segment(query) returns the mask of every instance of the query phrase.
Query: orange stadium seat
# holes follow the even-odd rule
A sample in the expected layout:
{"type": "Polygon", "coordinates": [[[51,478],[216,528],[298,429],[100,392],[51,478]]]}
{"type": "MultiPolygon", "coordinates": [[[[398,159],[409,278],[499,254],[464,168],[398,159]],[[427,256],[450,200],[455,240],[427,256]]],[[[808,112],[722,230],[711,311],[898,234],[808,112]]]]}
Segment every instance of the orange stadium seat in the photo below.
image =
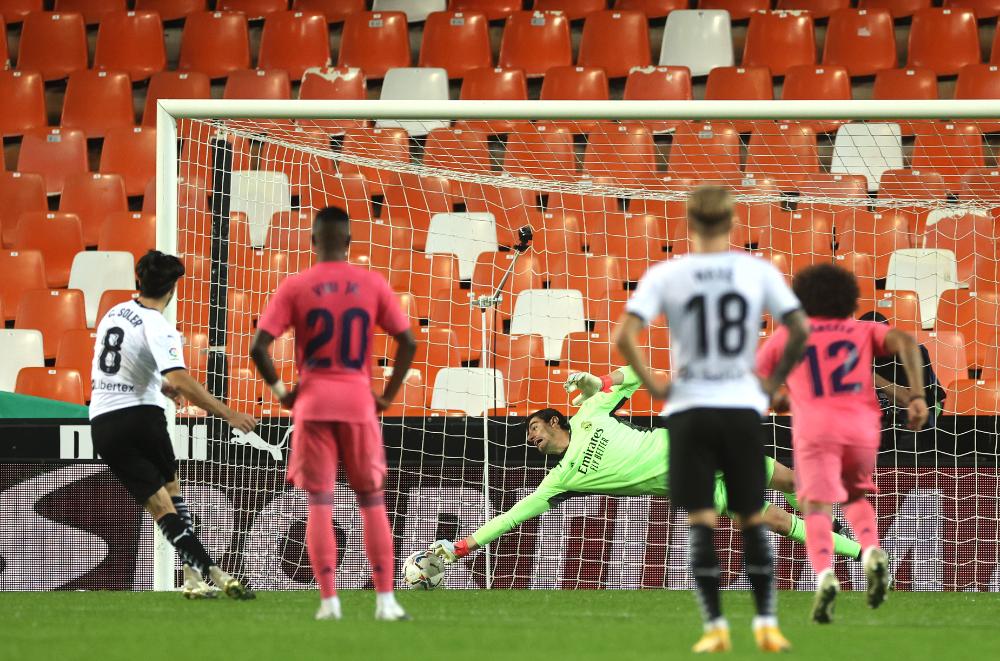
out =
{"type": "Polygon", "coordinates": [[[89,402],[91,397],[91,381],[90,377],[94,355],[94,349],[97,337],[96,332],[85,329],[68,330],[60,337],[55,362],[55,368],[76,369],[82,377],[83,391],[84,400],[89,402]]]}
{"type": "MultiPolygon", "coordinates": [[[[797,66],[788,68],[782,91],[782,100],[850,100],[852,95],[850,78],[846,69],[838,66],[797,66]]],[[[832,132],[845,122],[837,120],[812,120],[806,123],[819,132],[832,132]]]]}
{"type": "Polygon", "coordinates": [[[605,10],[589,13],[584,23],[577,61],[578,66],[603,68],[610,78],[625,78],[633,68],[651,66],[651,50],[649,40],[649,30],[646,16],[638,11],[605,10]]]}
{"type": "MultiPolygon", "coordinates": [[[[692,100],[692,88],[690,71],[687,67],[667,66],[635,68],[628,74],[623,93],[623,100],[692,100]]],[[[657,133],[672,131],[680,121],[642,120],[637,122],[657,133]]]]}
{"type": "Polygon", "coordinates": [[[0,8],[0,15],[7,24],[13,24],[21,22],[28,13],[42,11],[43,7],[43,0],[6,0],[0,8]]]}
{"type": "Polygon", "coordinates": [[[960,333],[943,331],[919,331],[917,335],[917,341],[927,349],[934,372],[942,386],[946,388],[952,383],[961,379],[967,379],[969,375],[965,339],[960,333]]]}
{"type": "Polygon", "coordinates": [[[543,365],[532,365],[526,377],[518,381],[511,380],[508,385],[507,400],[509,409],[517,415],[526,416],[542,408],[550,407],[565,408],[569,405],[570,397],[562,387],[569,375],[569,370],[562,367],[550,367],[543,365]]]}
{"type": "MultiPolygon", "coordinates": [[[[1000,67],[993,64],[976,64],[963,67],[959,72],[954,91],[955,99],[995,99],[1000,98],[1000,67]]],[[[978,121],[974,123],[984,132],[994,132],[1000,130],[1000,121],[978,121]]]]}
{"type": "Polygon", "coordinates": [[[109,251],[124,251],[132,253],[136,262],[150,250],[154,249],[156,245],[156,219],[155,214],[123,211],[108,214],[105,218],[100,230],[98,245],[98,250],[109,251]]]}
{"type": "MultiPolygon", "coordinates": [[[[540,100],[608,100],[610,96],[608,79],[603,69],[592,67],[561,66],[550,68],[546,73],[542,84],[540,100]]],[[[584,133],[594,130],[601,123],[597,120],[557,120],[545,122],[552,128],[569,130],[574,133],[584,133]]]]}
{"type": "Polygon", "coordinates": [[[138,127],[133,129],[118,129],[108,132],[105,138],[101,154],[99,172],[104,173],[115,173],[121,175],[124,179],[126,194],[130,196],[142,195],[149,180],[155,176],[156,166],[156,128],[138,127]]]}
{"type": "MultiPolygon", "coordinates": [[[[516,296],[520,291],[542,288],[548,275],[547,268],[541,255],[528,253],[519,257],[515,265],[515,269],[505,286],[504,297],[498,309],[506,317],[510,317],[516,296]]],[[[509,266],[514,254],[508,252],[502,253],[484,253],[478,257],[472,280],[472,292],[474,296],[492,295],[509,266]]]]}
{"type": "Polygon", "coordinates": [[[791,212],[782,209],[779,205],[762,203],[737,203],[734,208],[735,216],[734,228],[731,237],[731,244],[735,247],[744,249],[750,246],[760,247],[772,242],[772,232],[789,234],[791,226],[791,212]]]}
{"type": "Polygon", "coordinates": [[[133,81],[147,80],[152,74],[166,69],[166,56],[163,27],[159,14],[149,11],[114,12],[104,17],[99,28],[94,59],[94,68],[128,72],[133,81]]]}
{"type": "Polygon", "coordinates": [[[211,78],[222,78],[234,71],[251,68],[250,47],[247,19],[244,14],[238,12],[214,11],[195,12],[186,18],[181,38],[180,53],[178,67],[180,71],[199,72],[211,78]]]}
{"type": "Polygon", "coordinates": [[[95,25],[100,23],[108,13],[127,11],[127,6],[125,0],[56,0],[54,10],[60,13],[69,13],[76,12],[82,14],[86,23],[90,25],[95,25]]]}
{"type": "Polygon", "coordinates": [[[735,128],[726,123],[690,122],[680,125],[675,132],[668,160],[668,172],[673,177],[725,184],[732,184],[740,180],[740,137],[735,128]]]}
{"type": "Polygon", "coordinates": [[[551,130],[552,126],[545,124],[534,124],[529,128],[511,135],[508,139],[503,164],[503,170],[512,176],[533,179],[545,179],[561,181],[574,181],[577,177],[577,173],[572,134],[567,131],[551,130]]]}
{"type": "Polygon", "coordinates": [[[674,10],[681,10],[688,9],[689,3],[685,0],[616,0],[614,4],[614,9],[641,11],[650,19],[664,17],[674,10]]]}
{"type": "Polygon", "coordinates": [[[1000,338],[1000,295],[993,291],[977,291],[966,289],[947,289],[942,292],[938,302],[936,325],[938,331],[960,333],[965,340],[969,366],[978,367],[998,367],[997,357],[1000,338]]]}
{"type": "Polygon", "coordinates": [[[554,253],[547,256],[547,261],[549,272],[549,287],[555,289],[579,289],[585,299],[604,299],[625,300],[629,297],[625,287],[626,280],[624,259],[614,256],[564,253],[554,253]]]}
{"type": "Polygon", "coordinates": [[[793,67],[801,65],[813,65],[816,61],[816,45],[812,18],[808,13],[792,12],[775,12],[764,11],[752,13],[747,31],[743,62],[745,66],[766,66],[774,76],[783,76],[793,67]]]}
{"type": "Polygon", "coordinates": [[[633,188],[644,188],[657,178],[657,164],[658,154],[650,129],[637,125],[605,124],[589,134],[583,162],[584,171],[592,177],[606,177],[621,186],[633,188]]]}
{"type": "Polygon", "coordinates": [[[455,367],[461,367],[463,358],[458,342],[458,333],[449,328],[441,326],[420,327],[415,334],[418,344],[411,368],[420,371],[424,383],[433,383],[439,371],[444,368],[455,367]]]}
{"type": "Polygon", "coordinates": [[[579,213],[571,212],[555,211],[542,214],[542,228],[536,228],[532,245],[532,249],[537,253],[544,255],[547,259],[551,258],[554,254],[573,253],[579,254],[587,251],[587,245],[590,237],[585,233],[583,224],[579,213]]]}
{"type": "Polygon", "coordinates": [[[995,0],[945,0],[944,5],[947,7],[972,9],[979,20],[997,17],[1000,12],[1000,4],[995,0]]]}
{"type": "Polygon", "coordinates": [[[512,12],[505,24],[499,54],[498,65],[503,68],[522,69],[530,78],[544,75],[549,68],[557,66],[568,66],[572,64],[572,51],[569,21],[566,16],[560,13],[522,11],[512,12]]]}
{"type": "Polygon", "coordinates": [[[42,254],[46,270],[47,287],[65,287],[68,283],[71,264],[76,254],[84,250],[84,246],[79,218],[74,214],[59,212],[29,212],[22,215],[18,223],[13,244],[14,249],[20,251],[37,250],[42,254]]]}
{"type": "Polygon", "coordinates": [[[0,97],[6,100],[0,111],[0,137],[19,136],[28,131],[45,128],[48,123],[46,114],[43,79],[37,72],[4,70],[0,74],[0,97]]]}
{"type": "Polygon", "coordinates": [[[142,121],[143,126],[156,127],[156,104],[159,99],[209,99],[211,82],[208,76],[202,73],[193,71],[189,72],[166,71],[154,74],[151,78],[147,89],[142,121]]]}
{"type": "Polygon", "coordinates": [[[292,11],[270,13],[265,20],[259,48],[257,66],[262,69],[285,69],[293,81],[300,81],[306,68],[330,66],[331,60],[329,38],[326,21],[322,14],[312,12],[292,11]]]}
{"type": "Polygon", "coordinates": [[[341,23],[351,14],[362,12],[366,10],[366,0],[294,0],[292,4],[294,10],[316,12],[324,15],[329,23],[341,23]]]}
{"type": "MultiPolygon", "coordinates": [[[[265,247],[280,251],[298,253],[304,253],[312,251],[311,238],[311,226],[315,214],[311,209],[301,210],[295,211],[278,212],[272,215],[268,230],[265,247]]],[[[354,238],[353,231],[362,223],[359,223],[352,228],[352,247],[354,238]]]]}
{"type": "MultiPolygon", "coordinates": [[[[518,69],[487,68],[477,68],[466,71],[460,94],[460,100],[528,100],[525,71],[518,69]]],[[[516,127],[522,127],[528,122],[513,120],[477,120],[464,122],[461,126],[496,134],[513,132],[516,127]]]]}
{"type": "Polygon", "coordinates": [[[967,171],[962,177],[958,194],[959,200],[964,201],[977,201],[994,206],[1000,204],[1000,170],[992,168],[978,168],[967,171]]]}
{"type": "MultiPolygon", "coordinates": [[[[425,405],[427,398],[427,388],[420,374],[415,372],[408,374],[393,404],[382,413],[385,417],[425,416],[428,412],[425,405]]],[[[373,374],[372,385],[374,391],[382,392],[390,378],[381,373],[381,369],[377,368],[373,374]]]]}
{"type": "Polygon", "coordinates": [[[879,291],[873,305],[864,309],[858,308],[858,315],[873,311],[878,313],[885,317],[889,324],[911,333],[921,330],[920,300],[917,292],[899,290],[879,291]]]}
{"type": "Polygon", "coordinates": [[[44,261],[41,253],[35,250],[15,251],[2,250],[0,254],[0,299],[3,303],[3,312],[2,321],[7,322],[14,320],[23,293],[29,290],[47,288],[47,283],[45,273],[44,261]]]}
{"type": "Polygon", "coordinates": [[[351,219],[355,221],[372,221],[372,210],[366,190],[364,177],[360,173],[346,174],[341,174],[322,172],[312,172],[310,176],[309,189],[301,195],[300,204],[304,207],[318,209],[328,206],[333,206],[346,211],[351,219]]]}
{"type": "Polygon", "coordinates": [[[777,0],[776,9],[787,11],[808,11],[816,20],[829,18],[835,12],[841,9],[849,8],[851,4],[851,0],[777,0]]]}
{"type": "MultiPolygon", "coordinates": [[[[770,72],[767,67],[759,66],[757,67],[716,67],[709,72],[705,89],[705,100],[773,100],[773,85],[770,72]]],[[[733,125],[739,132],[751,132],[756,122],[751,121],[734,121],[733,125]]]]}
{"type": "MultiPolygon", "coordinates": [[[[469,361],[480,356],[481,348],[481,330],[484,319],[481,311],[470,304],[469,291],[453,287],[448,289],[442,289],[432,293],[428,321],[430,326],[450,328],[455,334],[455,344],[463,361],[469,361]]],[[[486,323],[492,324],[492,314],[487,314],[486,323]]]]}
{"type": "Polygon", "coordinates": [[[616,256],[623,259],[625,281],[636,282],[652,264],[667,258],[667,241],[649,232],[665,229],[665,224],[654,216],[626,214],[621,213],[608,216],[606,220],[607,233],[591,237],[591,250],[598,254],[606,254],[616,256]]]}
{"type": "Polygon", "coordinates": [[[288,9],[288,0],[220,0],[216,7],[219,10],[241,12],[245,14],[248,19],[254,20],[265,18],[274,13],[284,11],[288,9]]]}
{"type": "MultiPolygon", "coordinates": [[[[898,99],[907,100],[932,100],[938,98],[937,76],[934,71],[928,68],[905,68],[901,69],[889,69],[877,72],[873,89],[873,98],[879,100],[894,100],[898,99]]],[[[928,120],[898,120],[903,135],[912,135],[918,132],[928,120]]]]}
{"type": "Polygon", "coordinates": [[[838,251],[833,260],[835,264],[853,273],[856,277],[860,292],[859,291],[858,308],[873,309],[876,297],[876,285],[875,262],[871,254],[838,251]]]}
{"type": "Polygon", "coordinates": [[[86,404],[82,376],[76,369],[66,368],[24,367],[18,373],[15,388],[15,392],[19,394],[55,400],[73,404],[82,405],[86,404]]]}
{"type": "Polygon", "coordinates": [[[435,214],[451,212],[450,183],[444,178],[431,176],[425,177],[407,173],[399,174],[399,183],[385,186],[385,206],[381,217],[393,226],[409,228],[412,233],[412,245],[414,249],[423,251],[431,219],[435,214]]]}
{"type": "Polygon", "coordinates": [[[966,379],[960,379],[952,383],[947,389],[947,394],[944,403],[944,413],[950,415],[978,415],[993,416],[1000,415],[1000,381],[989,381],[966,379]]]}
{"type": "Polygon", "coordinates": [[[863,208],[851,207],[843,207],[834,214],[838,252],[849,253],[860,253],[873,256],[875,261],[875,277],[884,278],[887,272],[889,259],[893,251],[914,247],[914,238],[907,214],[887,208],[880,213],[873,213],[863,208]]]}
{"type": "MultiPolygon", "coordinates": [[[[367,98],[366,76],[360,69],[347,67],[310,68],[305,71],[299,88],[299,99],[348,100],[363,100],[367,98]]],[[[330,135],[341,135],[350,128],[361,128],[368,125],[364,120],[298,120],[301,126],[316,126],[330,135]]]]}
{"type": "Polygon", "coordinates": [[[37,329],[43,334],[43,351],[45,359],[55,359],[59,341],[65,330],[87,329],[83,292],[76,289],[36,289],[23,292],[16,314],[15,329],[37,329]]]}
{"type": "Polygon", "coordinates": [[[208,0],[136,0],[135,9],[141,11],[153,11],[159,13],[162,21],[172,21],[186,18],[195,13],[205,11],[208,7],[208,0]]]}
{"type": "Polygon", "coordinates": [[[587,234],[592,235],[603,231],[605,215],[620,211],[620,205],[617,198],[612,196],[592,195],[585,195],[574,193],[565,193],[557,191],[549,194],[546,207],[546,212],[542,218],[542,226],[546,227],[553,223],[562,222],[560,214],[576,216],[583,224],[583,229],[587,234]]]}
{"type": "Polygon", "coordinates": [[[65,78],[72,72],[86,69],[88,65],[88,52],[85,23],[82,15],[78,13],[70,13],[66,14],[37,11],[25,16],[21,29],[17,65],[20,70],[38,72],[46,82],[65,78]]]}
{"type": "Polygon", "coordinates": [[[98,323],[107,313],[115,305],[137,299],[140,292],[133,290],[120,290],[108,289],[103,292],[99,301],[96,317],[98,323]]]}
{"type": "Polygon", "coordinates": [[[903,169],[901,170],[887,170],[881,175],[878,195],[879,199],[902,199],[927,200],[937,199],[946,201],[948,194],[948,187],[941,173],[933,171],[903,169]]]}
{"type": "Polygon", "coordinates": [[[535,11],[556,11],[563,12],[569,19],[574,21],[585,18],[593,12],[606,9],[607,4],[606,0],[534,0],[532,7],[535,11]]]}
{"type": "Polygon", "coordinates": [[[345,20],[338,58],[338,66],[358,67],[364,71],[366,76],[371,79],[381,79],[390,68],[405,67],[410,66],[411,58],[406,15],[401,12],[360,12],[349,15],[345,20]]]}
{"type": "Polygon", "coordinates": [[[931,6],[931,0],[859,0],[858,9],[867,9],[884,8],[889,10],[894,20],[902,18],[906,18],[914,15],[917,11],[931,6]]]}
{"type": "Polygon", "coordinates": [[[957,275],[960,282],[967,283],[970,288],[978,290],[996,286],[997,276],[997,261],[995,220],[990,214],[976,210],[958,208],[952,211],[947,211],[934,223],[928,226],[923,237],[923,247],[952,250],[957,259],[957,275]]]}
{"type": "Polygon", "coordinates": [[[268,99],[285,100],[291,98],[291,83],[288,73],[282,70],[243,69],[230,72],[226,82],[222,98],[229,99],[268,99]]]}
{"type": "Polygon", "coordinates": [[[572,332],[564,338],[559,364],[570,371],[582,371],[589,372],[595,375],[603,375],[610,372],[614,363],[620,361],[617,352],[612,349],[610,323],[606,321],[597,321],[594,326],[593,330],[572,332]]]}
{"type": "Polygon", "coordinates": [[[732,20],[741,21],[750,18],[756,13],[762,11],[769,11],[771,7],[771,0],[698,0],[697,4],[697,8],[701,10],[723,10],[728,11],[732,20]]]}
{"type": "Polygon", "coordinates": [[[955,75],[963,66],[980,63],[981,59],[976,15],[970,10],[962,9],[924,8],[914,12],[910,29],[907,67],[926,67],[932,69],[937,75],[955,75]]]}
{"type": "Polygon", "coordinates": [[[875,74],[882,70],[894,68],[897,64],[897,59],[894,27],[892,17],[887,9],[855,10],[846,8],[839,9],[830,15],[824,47],[822,61],[824,65],[843,66],[851,76],[866,76],[875,74]]]}
{"type": "Polygon", "coordinates": [[[4,200],[0,208],[0,232],[3,247],[9,247],[13,244],[17,223],[22,213],[29,212],[44,212],[48,210],[47,198],[44,179],[40,175],[16,172],[10,173],[0,171],[0,199],[4,200]]]}
{"type": "Polygon", "coordinates": [[[497,334],[495,338],[496,342],[493,348],[492,366],[504,373],[507,392],[510,392],[512,383],[522,384],[529,376],[532,370],[544,365],[544,347],[542,338],[537,335],[524,335],[512,336],[504,334],[497,334]]]}
{"type": "Polygon", "coordinates": [[[98,237],[101,226],[107,216],[114,212],[127,212],[128,203],[123,180],[118,174],[105,174],[82,173],[67,178],[60,200],[59,211],[75,214],[80,219],[84,244],[91,247],[98,245],[98,237]]]}
{"type": "Polygon", "coordinates": [[[85,70],[71,73],[68,80],[62,111],[61,126],[66,129],[80,129],[90,138],[102,138],[109,130],[134,127],[135,119],[131,82],[127,73],[99,70],[85,70]]]}
{"type": "MultiPolygon", "coordinates": [[[[354,154],[368,158],[405,163],[410,161],[409,136],[403,128],[375,128],[373,129],[352,129],[345,133],[342,150],[345,154],[354,154]]],[[[340,171],[347,174],[360,172],[363,176],[368,192],[372,194],[381,194],[386,186],[399,185],[399,173],[364,166],[360,167],[347,163],[339,163],[340,171]]]]}
{"type": "Polygon", "coordinates": [[[537,226],[537,219],[540,213],[537,208],[536,192],[523,188],[504,188],[476,185],[465,191],[467,212],[491,212],[497,221],[498,241],[500,246],[513,246],[517,241],[515,232],[524,225],[537,226]]]}
{"type": "Polygon", "coordinates": [[[968,170],[985,166],[983,136],[978,126],[969,123],[929,122],[922,125],[915,139],[911,167],[916,170],[927,170],[934,171],[942,175],[949,190],[957,192],[960,187],[961,176],[968,170]]]}
{"type": "Polygon", "coordinates": [[[485,14],[490,21],[505,19],[513,13],[522,9],[523,3],[521,0],[449,0],[448,9],[452,11],[481,12],[485,14]]]}
{"type": "Polygon", "coordinates": [[[762,176],[775,181],[785,190],[797,191],[801,189],[808,190],[810,183],[820,171],[820,167],[815,130],[806,125],[771,122],[757,122],[756,128],[749,141],[745,171],[747,175],[762,176]]]}
{"type": "Polygon", "coordinates": [[[808,256],[824,258],[823,261],[830,261],[833,253],[833,229],[834,217],[832,213],[826,210],[806,207],[787,214],[776,209],[770,214],[771,226],[763,229],[760,239],[762,248],[792,255],[793,257],[808,256]]]}
{"type": "Polygon", "coordinates": [[[449,78],[460,79],[471,69],[492,67],[493,61],[487,17],[483,14],[476,12],[449,12],[432,12],[425,21],[418,63],[419,67],[438,67],[447,69],[449,78]]]}
{"type": "MultiPolygon", "coordinates": [[[[477,174],[488,174],[492,168],[493,161],[489,151],[488,134],[477,130],[450,127],[433,129],[428,134],[425,142],[423,164],[427,167],[477,174]]],[[[451,183],[452,195],[463,197],[481,187],[477,184],[456,182],[451,183]]]]}
{"type": "Polygon", "coordinates": [[[457,288],[459,279],[457,259],[454,255],[425,255],[412,251],[398,253],[392,257],[389,279],[390,286],[397,292],[410,293],[413,297],[414,311],[419,319],[429,319],[432,292],[457,288]]]}

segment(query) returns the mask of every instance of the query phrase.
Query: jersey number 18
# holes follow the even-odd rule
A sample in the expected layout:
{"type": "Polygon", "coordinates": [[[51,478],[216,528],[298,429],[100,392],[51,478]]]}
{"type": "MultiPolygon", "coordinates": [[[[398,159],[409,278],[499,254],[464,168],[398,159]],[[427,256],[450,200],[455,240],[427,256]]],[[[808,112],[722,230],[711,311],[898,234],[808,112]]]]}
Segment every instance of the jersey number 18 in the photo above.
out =
{"type": "MultiPolygon", "coordinates": [[[[716,314],[720,322],[717,330],[716,343],[718,353],[724,356],[735,356],[741,354],[746,344],[747,336],[746,320],[748,312],[747,300],[737,292],[728,292],[720,296],[716,302],[716,314]]],[[[696,314],[698,355],[702,357],[708,356],[710,349],[710,340],[708,330],[708,303],[705,295],[697,295],[688,300],[684,307],[685,313],[696,314]]]]}

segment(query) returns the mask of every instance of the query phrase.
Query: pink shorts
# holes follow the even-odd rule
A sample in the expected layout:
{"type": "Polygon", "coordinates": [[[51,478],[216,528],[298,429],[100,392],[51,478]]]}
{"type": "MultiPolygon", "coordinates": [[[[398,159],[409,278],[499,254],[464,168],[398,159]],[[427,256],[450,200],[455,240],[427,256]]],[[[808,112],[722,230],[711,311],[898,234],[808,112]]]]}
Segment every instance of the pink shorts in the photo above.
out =
{"type": "Polygon", "coordinates": [[[827,503],[839,503],[848,502],[867,492],[878,492],[871,478],[875,468],[878,448],[828,443],[799,443],[794,445],[794,470],[797,496],[800,500],[808,500],[827,503]]]}
{"type": "Polygon", "coordinates": [[[374,419],[366,422],[313,421],[296,422],[293,429],[291,453],[288,464],[286,480],[309,493],[332,493],[335,486],[338,462],[342,460],[350,487],[357,493],[368,493],[382,490],[386,473],[386,462],[383,441],[378,421],[374,419]]]}

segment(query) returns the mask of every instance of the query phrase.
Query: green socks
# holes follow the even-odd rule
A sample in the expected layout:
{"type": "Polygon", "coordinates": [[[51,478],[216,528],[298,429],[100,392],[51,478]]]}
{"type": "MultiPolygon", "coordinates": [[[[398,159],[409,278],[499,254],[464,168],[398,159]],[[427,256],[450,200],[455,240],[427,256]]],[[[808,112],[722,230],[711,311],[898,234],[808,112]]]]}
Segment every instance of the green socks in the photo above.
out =
{"type": "MultiPolygon", "coordinates": [[[[847,557],[854,559],[859,558],[861,551],[861,547],[858,542],[838,533],[833,533],[834,551],[836,555],[847,557]]],[[[805,522],[799,517],[792,515],[791,528],[787,537],[792,540],[800,543],[805,544],[805,522]]]]}

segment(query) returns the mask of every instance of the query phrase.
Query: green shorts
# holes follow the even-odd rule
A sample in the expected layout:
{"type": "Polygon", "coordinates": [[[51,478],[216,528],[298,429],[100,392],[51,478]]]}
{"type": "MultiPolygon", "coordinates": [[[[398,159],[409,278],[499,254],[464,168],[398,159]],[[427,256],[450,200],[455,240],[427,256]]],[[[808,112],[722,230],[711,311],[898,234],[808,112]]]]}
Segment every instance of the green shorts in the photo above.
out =
{"type": "MultiPolygon", "coordinates": [[[[714,502],[716,513],[729,516],[728,507],[728,496],[724,480],[721,472],[717,472],[715,478],[714,502]]],[[[766,476],[765,485],[769,487],[774,471],[775,460],[770,457],[765,457],[765,472],[766,476]]]]}

